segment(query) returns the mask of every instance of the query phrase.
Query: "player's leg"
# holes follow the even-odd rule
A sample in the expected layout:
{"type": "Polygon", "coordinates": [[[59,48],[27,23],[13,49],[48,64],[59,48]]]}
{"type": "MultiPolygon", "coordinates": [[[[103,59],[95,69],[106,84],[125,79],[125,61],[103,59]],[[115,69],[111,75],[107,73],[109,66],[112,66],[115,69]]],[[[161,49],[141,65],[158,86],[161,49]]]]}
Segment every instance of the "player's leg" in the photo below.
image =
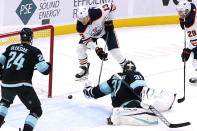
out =
{"type": "MultiPolygon", "coordinates": [[[[197,74],[197,47],[192,50],[193,54],[192,64],[195,71],[196,71],[196,74],[197,74]]],[[[191,84],[197,84],[197,77],[193,77],[189,79],[189,81],[191,84]]],[[[197,76],[197,75],[196,76],[197,76]]]]}
{"type": "Polygon", "coordinates": [[[40,118],[42,114],[42,110],[40,101],[37,95],[36,94],[36,93],[32,87],[28,87],[24,86],[25,87],[19,87],[17,91],[17,93],[20,99],[30,112],[28,116],[26,118],[24,125],[23,131],[32,131],[37,123],[38,119],[40,118]]]}
{"type": "Polygon", "coordinates": [[[136,99],[132,99],[132,100],[125,102],[119,107],[118,108],[114,108],[112,114],[108,120],[108,124],[117,125],[154,125],[158,124],[158,120],[156,116],[150,111],[142,108],[140,100],[136,99]]]}
{"type": "MultiPolygon", "coordinates": [[[[106,42],[108,49],[110,53],[113,57],[120,65],[122,67],[126,61],[126,59],[121,52],[118,44],[118,40],[116,36],[115,31],[110,31],[108,34],[108,38],[106,42]]],[[[105,34],[102,38],[105,40],[106,40],[106,36],[105,34]]]]}
{"type": "Polygon", "coordinates": [[[113,108],[113,111],[111,116],[109,120],[108,118],[108,122],[114,125],[127,125],[144,126],[157,125],[158,123],[158,119],[151,111],[141,108],[123,108],[119,107],[121,108],[113,108]],[[109,122],[110,121],[112,122],[109,122]]]}
{"type": "Polygon", "coordinates": [[[80,44],[79,44],[76,51],[77,53],[80,66],[79,65],[80,69],[80,72],[75,75],[76,79],[77,80],[86,79],[88,78],[89,70],[90,63],[88,61],[88,57],[87,52],[86,54],[87,49],[84,45],[80,44]]]}
{"type": "Polygon", "coordinates": [[[155,107],[158,111],[162,112],[167,111],[171,109],[174,103],[176,96],[177,95],[173,93],[163,89],[154,89],[146,87],[144,87],[141,93],[142,100],[141,105],[141,106],[145,108],[144,105],[146,106],[147,105],[151,105],[155,107]]]}
{"type": "Polygon", "coordinates": [[[16,95],[16,91],[15,88],[13,88],[1,87],[1,91],[2,97],[0,101],[0,127],[3,125],[4,121],[5,118],[8,112],[8,109],[13,102],[14,99],[16,95]]]}

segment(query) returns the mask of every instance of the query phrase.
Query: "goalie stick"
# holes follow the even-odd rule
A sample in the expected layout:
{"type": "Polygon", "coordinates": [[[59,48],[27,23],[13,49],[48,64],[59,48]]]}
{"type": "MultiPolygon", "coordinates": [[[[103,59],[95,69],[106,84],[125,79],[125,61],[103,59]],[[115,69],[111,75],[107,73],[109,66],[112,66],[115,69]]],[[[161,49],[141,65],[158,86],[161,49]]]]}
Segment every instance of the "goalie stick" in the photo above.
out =
{"type": "MultiPolygon", "coordinates": [[[[190,122],[186,122],[177,124],[173,124],[168,121],[156,108],[151,105],[150,104],[149,108],[162,122],[170,128],[177,128],[187,126],[192,124],[190,122]]],[[[135,90],[132,90],[132,88],[130,88],[130,87],[128,83],[121,78],[118,74],[115,74],[116,77],[120,80],[122,80],[123,84],[125,84],[127,87],[131,89],[132,91],[135,96],[137,96],[141,101],[141,97],[137,95],[134,91],[135,90]]]]}

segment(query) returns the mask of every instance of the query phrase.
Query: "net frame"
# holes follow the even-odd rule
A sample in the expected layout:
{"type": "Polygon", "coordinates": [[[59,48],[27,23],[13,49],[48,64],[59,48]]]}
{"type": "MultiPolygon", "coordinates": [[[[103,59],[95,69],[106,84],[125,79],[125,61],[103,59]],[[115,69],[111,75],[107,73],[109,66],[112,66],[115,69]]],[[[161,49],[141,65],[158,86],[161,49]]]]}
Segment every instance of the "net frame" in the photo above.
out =
{"type": "MultiPolygon", "coordinates": [[[[53,59],[54,43],[54,27],[51,25],[45,25],[47,26],[34,27],[36,28],[31,28],[33,32],[45,30],[49,29],[50,31],[50,37],[49,35],[50,39],[50,53],[49,57],[50,56],[49,60],[50,60],[51,65],[53,65],[53,59]]],[[[48,98],[51,98],[52,96],[52,87],[53,73],[53,69],[49,74],[48,90],[48,98]]],[[[12,32],[0,34],[0,38],[10,37],[12,36],[19,35],[20,33],[20,31],[14,31],[12,32]]]]}

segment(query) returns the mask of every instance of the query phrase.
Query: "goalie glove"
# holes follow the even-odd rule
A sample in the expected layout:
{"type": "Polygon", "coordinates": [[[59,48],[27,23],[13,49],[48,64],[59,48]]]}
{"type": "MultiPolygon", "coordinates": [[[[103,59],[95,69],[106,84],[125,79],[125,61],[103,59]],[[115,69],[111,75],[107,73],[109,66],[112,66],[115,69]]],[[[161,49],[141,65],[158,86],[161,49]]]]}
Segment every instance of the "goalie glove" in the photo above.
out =
{"type": "Polygon", "coordinates": [[[89,99],[90,98],[94,98],[94,96],[92,92],[93,87],[89,86],[87,88],[86,86],[83,90],[84,96],[89,99]]]}
{"type": "Polygon", "coordinates": [[[100,59],[105,61],[109,59],[107,59],[108,54],[104,52],[102,48],[96,48],[95,50],[97,55],[98,55],[100,59]]]}

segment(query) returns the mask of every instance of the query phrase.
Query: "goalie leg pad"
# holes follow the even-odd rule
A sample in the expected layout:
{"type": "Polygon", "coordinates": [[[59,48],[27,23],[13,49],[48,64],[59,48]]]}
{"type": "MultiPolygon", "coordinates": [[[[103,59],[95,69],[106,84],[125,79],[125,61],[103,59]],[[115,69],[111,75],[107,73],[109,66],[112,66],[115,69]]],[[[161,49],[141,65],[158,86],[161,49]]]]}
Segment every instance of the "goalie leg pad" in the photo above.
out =
{"type": "Polygon", "coordinates": [[[158,119],[151,111],[143,109],[144,108],[115,108],[114,107],[113,112],[110,118],[112,123],[114,124],[112,125],[127,125],[142,126],[146,126],[157,125],[158,123],[158,119]]]}
{"type": "Polygon", "coordinates": [[[171,109],[174,103],[176,96],[177,95],[166,90],[157,89],[153,89],[145,87],[144,87],[142,91],[142,100],[141,105],[143,108],[142,104],[149,105],[151,105],[155,107],[158,111],[162,112],[167,111],[171,109]]]}

